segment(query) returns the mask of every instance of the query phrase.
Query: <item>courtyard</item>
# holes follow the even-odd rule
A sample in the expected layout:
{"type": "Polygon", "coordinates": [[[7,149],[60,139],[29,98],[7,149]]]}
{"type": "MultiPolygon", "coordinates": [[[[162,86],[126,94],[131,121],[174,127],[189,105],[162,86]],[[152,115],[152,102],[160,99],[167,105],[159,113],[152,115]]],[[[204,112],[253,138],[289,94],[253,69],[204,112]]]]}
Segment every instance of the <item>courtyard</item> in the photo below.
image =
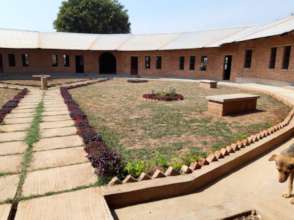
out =
{"type": "Polygon", "coordinates": [[[290,108],[270,96],[260,93],[261,97],[258,102],[258,111],[250,114],[237,115],[224,117],[218,117],[208,113],[206,96],[247,92],[243,89],[221,86],[217,89],[202,89],[197,82],[185,82],[150,80],[149,82],[136,84],[127,82],[127,80],[119,78],[69,91],[88,117],[90,123],[95,129],[97,133],[101,134],[103,139],[109,147],[118,151],[122,156],[130,174],[137,176],[142,172],[151,173],[158,168],[164,171],[169,165],[179,169],[182,165],[187,165],[225,146],[259,132],[276,124],[285,118],[290,108]],[[184,96],[184,100],[171,102],[145,100],[142,95],[152,91],[163,91],[172,88],[184,96]]]}
{"type": "MultiPolygon", "coordinates": [[[[46,213],[46,219],[55,218],[72,210],[71,219],[79,219],[83,216],[105,219],[135,219],[138,215],[141,219],[168,217],[193,219],[196,214],[211,220],[216,216],[222,217],[256,209],[259,216],[277,216],[271,212],[266,213],[271,207],[259,205],[269,190],[263,181],[268,181],[275,186],[275,176],[267,177],[273,168],[266,163],[268,155],[240,171],[232,174],[207,189],[201,190],[189,195],[140,205],[117,207],[106,196],[110,193],[116,193],[126,190],[131,193],[142,186],[144,191],[157,186],[156,182],[163,184],[182,179],[193,178],[206,173],[220,164],[225,164],[236,154],[243,154],[250,150],[250,146],[221,160],[192,173],[175,177],[161,176],[166,178],[153,177],[148,181],[139,181],[138,176],[143,172],[151,176],[159,170],[164,173],[170,165],[178,172],[184,165],[188,165],[233,143],[273,127],[286,118],[292,108],[270,95],[266,95],[263,91],[271,91],[278,94],[287,89],[251,84],[220,83],[217,89],[200,88],[199,81],[189,80],[149,79],[143,83],[129,83],[127,78],[115,77],[107,79],[103,78],[64,84],[63,88],[53,87],[43,91],[36,87],[14,85],[2,83],[0,90],[3,105],[26,87],[29,92],[12,111],[6,115],[0,127],[0,185],[6,189],[0,192],[0,216],[15,215],[14,219],[38,219],[46,213]],[[121,184],[117,186],[105,186],[110,179],[98,175],[95,162],[89,160],[91,153],[87,151],[87,144],[78,124],[81,113],[75,111],[73,100],[88,119],[89,123],[102,138],[108,149],[113,150],[122,157],[122,169],[118,176],[122,181],[128,174],[132,175],[137,184],[121,184]],[[223,117],[212,114],[207,111],[207,96],[239,93],[254,93],[260,96],[257,106],[257,111],[245,114],[227,116],[223,117]],[[185,209],[167,214],[156,210],[156,206],[166,206],[175,210],[183,204],[196,202],[200,208],[203,199],[208,199],[209,214],[189,205],[185,209]],[[184,100],[170,101],[157,101],[146,99],[142,95],[150,93],[165,95],[164,91],[173,91],[183,96],[184,100]],[[238,202],[253,188],[259,188],[263,195],[260,199],[248,198],[255,202],[250,207],[249,203],[238,202]],[[239,183],[240,178],[244,181],[255,176],[255,169],[267,171],[245,186],[240,185],[234,192],[228,189],[239,183]],[[218,194],[217,200],[212,200],[219,188],[229,187],[225,193],[218,194]],[[73,96],[71,102],[64,93],[65,88],[73,96]],[[229,195],[235,199],[233,203],[227,201],[229,195]],[[61,205],[68,201],[68,206],[61,205]]],[[[277,214],[288,216],[290,204],[284,199],[278,209],[285,207],[286,212],[277,214]]],[[[284,186],[280,185],[269,198],[274,199],[284,186]]],[[[290,91],[286,99],[293,100],[290,91]]],[[[106,164],[113,159],[110,157],[106,164]]],[[[287,144],[280,148],[286,148],[287,144]]]]}

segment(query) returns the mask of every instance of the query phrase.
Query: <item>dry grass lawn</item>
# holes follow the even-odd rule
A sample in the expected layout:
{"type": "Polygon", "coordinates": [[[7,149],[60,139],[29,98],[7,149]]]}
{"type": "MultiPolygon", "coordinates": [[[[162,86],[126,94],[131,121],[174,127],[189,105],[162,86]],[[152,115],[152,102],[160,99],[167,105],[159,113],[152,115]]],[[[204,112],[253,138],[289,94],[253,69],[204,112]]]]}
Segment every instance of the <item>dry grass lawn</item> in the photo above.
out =
{"type": "Polygon", "coordinates": [[[141,160],[148,160],[160,156],[159,160],[176,160],[180,158],[183,160],[188,160],[195,155],[204,154],[263,129],[267,128],[283,119],[287,115],[289,108],[280,102],[262,93],[258,103],[259,112],[240,116],[218,118],[207,113],[207,101],[205,97],[210,95],[238,93],[247,91],[222,86],[218,89],[206,89],[200,88],[198,83],[193,82],[149,81],[148,83],[136,84],[127,83],[125,79],[115,79],[110,81],[76,89],[70,91],[74,98],[80,105],[89,118],[91,124],[100,133],[109,146],[119,149],[128,160],[140,159],[141,160]],[[163,102],[146,100],[141,96],[145,93],[149,93],[153,90],[159,91],[168,89],[169,88],[175,88],[177,92],[181,94],[185,97],[185,101],[169,102],[163,102]]]}
{"type": "Polygon", "coordinates": [[[8,101],[15,96],[18,92],[18,90],[11,89],[1,88],[0,89],[0,108],[8,101]]]}

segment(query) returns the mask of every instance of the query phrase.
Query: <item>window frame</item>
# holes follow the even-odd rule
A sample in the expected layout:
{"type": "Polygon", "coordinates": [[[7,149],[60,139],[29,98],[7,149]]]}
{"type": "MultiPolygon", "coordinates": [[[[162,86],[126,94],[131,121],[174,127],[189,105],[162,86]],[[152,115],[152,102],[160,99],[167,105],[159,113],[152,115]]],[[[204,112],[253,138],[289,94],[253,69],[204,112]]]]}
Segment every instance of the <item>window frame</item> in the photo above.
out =
{"type": "Polygon", "coordinates": [[[146,69],[151,69],[151,56],[145,56],[144,61],[145,70],[146,69]]]}
{"type": "Polygon", "coordinates": [[[208,65],[208,56],[201,56],[200,69],[200,71],[205,72],[203,71],[207,71],[208,65]]]}
{"type": "Polygon", "coordinates": [[[292,47],[290,46],[285,46],[284,48],[282,62],[282,69],[284,70],[288,70],[290,66],[290,62],[291,54],[292,47]]]}
{"type": "Polygon", "coordinates": [[[70,56],[67,54],[63,54],[63,66],[66,67],[70,67],[70,56]]]}
{"type": "Polygon", "coordinates": [[[162,68],[162,56],[156,56],[156,69],[161,70],[162,68]]]}
{"type": "Polygon", "coordinates": [[[21,55],[22,59],[22,66],[24,67],[28,67],[29,65],[29,54],[27,53],[25,53],[21,55]]]}
{"type": "Polygon", "coordinates": [[[51,57],[51,61],[52,67],[58,67],[58,55],[56,54],[52,54],[51,57]]]}
{"type": "Polygon", "coordinates": [[[185,70],[185,56],[180,56],[179,59],[179,70],[185,70]]]}
{"type": "Polygon", "coordinates": [[[250,69],[252,66],[253,50],[254,49],[247,49],[245,50],[244,61],[244,66],[242,66],[246,69],[250,69]]]}
{"type": "Polygon", "coordinates": [[[270,56],[269,65],[269,69],[274,69],[276,68],[277,54],[277,47],[272,47],[270,51],[270,56]]]}
{"type": "Polygon", "coordinates": [[[15,54],[8,54],[8,63],[9,67],[15,67],[16,65],[16,59],[15,54]]]}
{"type": "Polygon", "coordinates": [[[190,56],[189,64],[189,68],[191,71],[195,70],[196,64],[196,56],[190,56]]]}

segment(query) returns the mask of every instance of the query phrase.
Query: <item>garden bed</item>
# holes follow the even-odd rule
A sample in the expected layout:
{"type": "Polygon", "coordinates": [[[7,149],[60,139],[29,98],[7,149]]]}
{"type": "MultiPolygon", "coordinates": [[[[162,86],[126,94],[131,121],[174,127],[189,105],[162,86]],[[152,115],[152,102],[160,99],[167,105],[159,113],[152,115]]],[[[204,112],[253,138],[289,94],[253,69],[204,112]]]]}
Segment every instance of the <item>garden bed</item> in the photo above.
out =
{"type": "Polygon", "coordinates": [[[149,80],[141,79],[128,79],[127,82],[130,83],[147,83],[148,81],[149,80]]]}
{"type": "Polygon", "coordinates": [[[98,132],[108,148],[120,153],[124,166],[124,174],[129,173],[136,177],[141,171],[151,172],[158,168],[164,170],[170,165],[178,169],[184,164],[188,164],[224,146],[267,128],[279,122],[285,118],[290,109],[280,102],[262,93],[258,105],[259,112],[241,116],[219,118],[206,114],[208,101],[204,98],[209,95],[238,93],[247,91],[232,88],[222,87],[216,90],[207,90],[200,88],[199,84],[187,82],[173,82],[151,81],[143,87],[139,85],[131,85],[123,80],[112,80],[107,82],[71,90],[71,94],[82,110],[88,117],[90,125],[98,132]],[[172,87],[185,96],[185,100],[178,102],[145,102],[141,95],[149,91],[169,88],[172,87]]]}
{"type": "Polygon", "coordinates": [[[0,88],[0,124],[2,123],[6,115],[10,113],[13,109],[17,107],[22,98],[28,93],[28,90],[26,89],[21,90],[5,89],[0,88]]]}

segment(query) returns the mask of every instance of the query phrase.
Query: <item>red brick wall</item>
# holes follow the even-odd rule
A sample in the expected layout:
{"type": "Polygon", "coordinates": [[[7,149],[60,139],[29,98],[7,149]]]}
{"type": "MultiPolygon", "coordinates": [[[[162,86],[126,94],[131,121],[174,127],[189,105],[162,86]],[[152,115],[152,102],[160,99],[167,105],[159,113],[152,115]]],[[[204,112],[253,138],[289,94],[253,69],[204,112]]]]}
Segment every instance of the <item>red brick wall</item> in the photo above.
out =
{"type": "Polygon", "coordinates": [[[234,70],[235,76],[247,78],[256,78],[290,82],[294,83],[294,33],[288,35],[261,39],[254,40],[238,43],[237,55],[234,61],[237,67],[234,70]],[[290,64],[289,69],[286,70],[282,69],[282,63],[284,48],[284,46],[292,46],[291,51],[290,64]],[[253,51],[252,65],[250,69],[244,68],[245,49],[252,49],[253,51]],[[270,55],[270,51],[272,47],[277,47],[276,66],[274,70],[269,68],[270,55]]]}
{"type": "MultiPolygon", "coordinates": [[[[237,77],[250,78],[254,78],[294,82],[294,34],[292,33],[282,36],[259,39],[227,45],[217,48],[213,48],[186,50],[160,51],[116,52],[112,52],[117,60],[117,72],[130,74],[130,64],[131,56],[138,56],[139,60],[139,74],[143,76],[181,77],[186,78],[200,78],[215,79],[219,80],[223,79],[223,62],[226,55],[233,55],[231,78],[234,81],[237,77]],[[292,46],[289,70],[282,70],[283,47],[288,45],[292,46]],[[276,69],[269,69],[270,49],[276,47],[278,47],[276,69]],[[252,65],[250,69],[244,69],[244,58],[246,49],[253,49],[253,54],[252,65]],[[207,71],[200,71],[200,62],[201,56],[208,56],[208,64],[207,71]],[[196,56],[196,61],[195,70],[189,70],[189,62],[190,56],[196,56]],[[179,70],[179,56],[185,56],[185,70],[179,70]],[[145,56],[151,56],[151,69],[146,69],[144,63],[145,56]],[[156,56],[162,56],[162,69],[156,69],[156,56]]],[[[99,73],[99,57],[102,51],[73,51],[28,49],[0,49],[0,53],[3,57],[3,68],[5,73],[75,73],[75,55],[83,55],[85,63],[85,72],[92,73],[99,73]],[[8,53],[16,54],[16,67],[8,67],[8,53]],[[21,56],[24,53],[28,53],[30,65],[27,67],[22,67],[21,56]],[[70,67],[63,67],[63,54],[70,54],[70,67]],[[57,54],[59,59],[59,65],[56,67],[52,67],[51,54],[57,54]]]]}

